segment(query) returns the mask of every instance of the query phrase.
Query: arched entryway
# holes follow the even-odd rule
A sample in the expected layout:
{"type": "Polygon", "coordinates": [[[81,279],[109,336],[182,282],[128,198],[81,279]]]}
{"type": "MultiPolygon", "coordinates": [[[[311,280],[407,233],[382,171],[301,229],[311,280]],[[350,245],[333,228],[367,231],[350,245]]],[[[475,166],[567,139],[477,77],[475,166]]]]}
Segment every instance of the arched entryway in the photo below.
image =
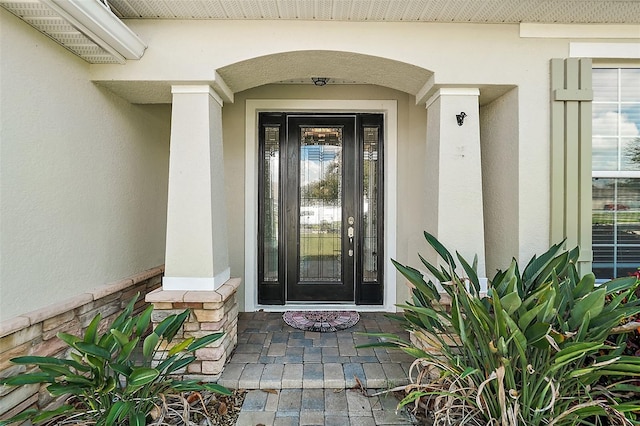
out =
{"type": "Polygon", "coordinates": [[[257,57],[237,62],[217,69],[217,73],[234,93],[267,84],[296,80],[305,81],[310,85],[313,77],[324,77],[339,82],[345,82],[349,84],[366,84],[387,87],[417,96],[428,86],[433,75],[432,71],[415,65],[387,58],[352,52],[321,50],[303,50],[278,53],[257,57]]]}
{"type": "MultiPolygon", "coordinates": [[[[258,99],[246,101],[245,168],[245,310],[262,309],[300,308],[304,309],[357,306],[359,310],[395,310],[396,296],[395,272],[389,261],[396,253],[397,206],[396,193],[397,171],[397,101],[390,99],[351,100],[345,99],[258,99]],[[301,288],[298,278],[304,268],[309,267],[300,254],[305,241],[311,247],[319,238],[301,239],[299,231],[314,232],[313,225],[287,219],[296,233],[295,237],[286,236],[288,229],[279,228],[280,249],[275,238],[271,235],[270,255],[265,258],[264,149],[260,142],[265,130],[260,127],[260,115],[269,112],[285,117],[319,115],[339,118],[372,115],[380,117],[380,153],[384,152],[384,163],[380,161],[380,204],[379,249],[368,250],[375,256],[380,254],[379,277],[369,278],[368,286],[363,284],[365,273],[373,275],[376,269],[365,255],[367,251],[361,229],[367,225],[345,210],[340,216],[345,218],[339,233],[343,237],[338,244],[342,250],[332,246],[337,255],[329,263],[341,278],[331,277],[327,279],[342,282],[344,275],[342,268],[352,259],[356,269],[348,274],[347,279],[356,281],[346,293],[336,291],[339,286],[310,280],[314,288],[297,291],[288,283],[292,281],[301,288]],[[277,260],[283,256],[291,257],[291,253],[295,253],[289,266],[278,266],[277,260]],[[265,281],[265,267],[271,262],[269,279],[265,281]],[[350,232],[360,245],[348,243],[350,232]],[[315,287],[323,287],[319,298],[315,287]],[[356,226],[350,226],[348,221],[351,216],[356,226]]],[[[414,95],[422,89],[432,75],[430,71],[408,64],[388,59],[347,52],[321,51],[299,51],[276,54],[247,60],[216,70],[230,88],[243,90],[270,83],[312,83],[312,77],[322,76],[329,79],[329,84],[383,86],[414,95]]],[[[295,220],[312,207],[300,207],[300,194],[289,194],[287,207],[295,210],[295,220]]],[[[289,125],[283,122],[279,132],[289,125]]],[[[353,184],[362,191],[360,183],[353,184]]],[[[359,161],[355,168],[364,166],[359,161]]]]}

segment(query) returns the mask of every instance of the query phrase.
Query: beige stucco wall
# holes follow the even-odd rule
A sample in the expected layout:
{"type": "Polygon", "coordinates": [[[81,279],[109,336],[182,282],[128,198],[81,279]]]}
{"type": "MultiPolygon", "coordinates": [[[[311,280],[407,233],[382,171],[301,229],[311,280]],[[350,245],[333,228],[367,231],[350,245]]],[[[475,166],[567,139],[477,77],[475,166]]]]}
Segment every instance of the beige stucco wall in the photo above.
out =
{"type": "Polygon", "coordinates": [[[512,258],[518,251],[520,235],[518,231],[520,214],[519,203],[523,197],[523,203],[531,205],[526,195],[519,194],[519,120],[518,89],[514,89],[481,108],[481,148],[483,183],[482,188],[484,209],[486,266],[487,276],[491,278],[498,269],[506,270],[512,258]]]}
{"type": "Polygon", "coordinates": [[[165,105],[133,105],[90,82],[88,64],[67,51],[4,10],[0,10],[0,320],[63,300],[101,285],[162,264],[164,258],[170,117],[170,108],[165,105]]]}
{"type": "MultiPolygon", "coordinates": [[[[400,22],[262,21],[233,21],[129,20],[125,23],[144,40],[150,45],[141,61],[132,61],[125,67],[114,65],[96,65],[91,68],[95,80],[189,81],[206,81],[212,79],[214,70],[245,60],[283,52],[310,51],[331,51],[370,55],[407,63],[433,71],[436,83],[465,84],[506,84],[530,80],[538,72],[534,64],[548,57],[567,56],[569,47],[567,40],[520,38],[518,25],[400,22]]],[[[242,76],[255,82],[272,76],[269,68],[248,68],[242,76]]],[[[333,77],[350,78],[340,71],[348,66],[351,74],[359,72],[357,67],[336,62],[328,64],[338,73],[333,77]]],[[[284,64],[291,74],[283,77],[288,78],[306,68],[306,63],[298,62],[284,64]]],[[[384,79],[391,85],[398,76],[380,76],[378,69],[366,69],[366,73],[372,77],[384,79]]],[[[232,89],[243,86],[242,82],[230,83],[232,89]]]]}

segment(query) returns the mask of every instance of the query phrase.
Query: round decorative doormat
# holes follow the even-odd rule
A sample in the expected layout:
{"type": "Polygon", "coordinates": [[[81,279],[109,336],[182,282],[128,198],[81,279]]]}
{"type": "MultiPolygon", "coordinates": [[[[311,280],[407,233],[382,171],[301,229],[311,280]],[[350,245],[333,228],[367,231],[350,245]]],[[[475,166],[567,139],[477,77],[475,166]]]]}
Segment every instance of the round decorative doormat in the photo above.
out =
{"type": "Polygon", "coordinates": [[[306,331],[323,332],[334,332],[340,330],[346,329],[354,325],[359,321],[360,317],[358,313],[354,311],[288,311],[283,314],[283,320],[292,327],[306,331]]]}

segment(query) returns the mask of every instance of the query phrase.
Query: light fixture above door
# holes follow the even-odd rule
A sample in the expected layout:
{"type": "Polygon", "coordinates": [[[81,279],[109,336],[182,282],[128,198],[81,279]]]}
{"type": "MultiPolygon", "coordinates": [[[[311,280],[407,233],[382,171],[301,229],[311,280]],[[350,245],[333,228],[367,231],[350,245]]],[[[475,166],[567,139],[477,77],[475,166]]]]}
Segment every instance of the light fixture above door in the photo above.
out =
{"type": "Polygon", "coordinates": [[[312,77],[312,82],[317,86],[323,86],[327,84],[329,80],[329,78],[325,77],[312,77]]]}

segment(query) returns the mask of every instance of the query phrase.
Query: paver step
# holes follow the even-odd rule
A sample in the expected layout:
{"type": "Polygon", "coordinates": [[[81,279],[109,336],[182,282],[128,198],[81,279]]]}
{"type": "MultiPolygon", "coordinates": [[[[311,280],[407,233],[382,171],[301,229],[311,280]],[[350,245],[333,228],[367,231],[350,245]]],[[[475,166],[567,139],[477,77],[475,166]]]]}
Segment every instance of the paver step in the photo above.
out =
{"type": "Polygon", "coordinates": [[[280,391],[272,391],[252,390],[247,393],[242,409],[237,421],[237,426],[253,426],[259,424],[279,426],[317,425],[332,426],[330,425],[349,426],[414,425],[414,419],[407,410],[402,409],[396,412],[398,400],[393,394],[372,395],[376,392],[370,391],[366,396],[361,390],[307,389],[285,389],[280,391]]]}
{"type": "Polygon", "coordinates": [[[333,363],[324,364],[320,363],[272,364],[228,364],[217,382],[226,387],[234,389],[324,389],[348,389],[361,386],[368,389],[390,388],[408,383],[408,374],[411,363],[349,363],[345,364],[333,363]]]}

